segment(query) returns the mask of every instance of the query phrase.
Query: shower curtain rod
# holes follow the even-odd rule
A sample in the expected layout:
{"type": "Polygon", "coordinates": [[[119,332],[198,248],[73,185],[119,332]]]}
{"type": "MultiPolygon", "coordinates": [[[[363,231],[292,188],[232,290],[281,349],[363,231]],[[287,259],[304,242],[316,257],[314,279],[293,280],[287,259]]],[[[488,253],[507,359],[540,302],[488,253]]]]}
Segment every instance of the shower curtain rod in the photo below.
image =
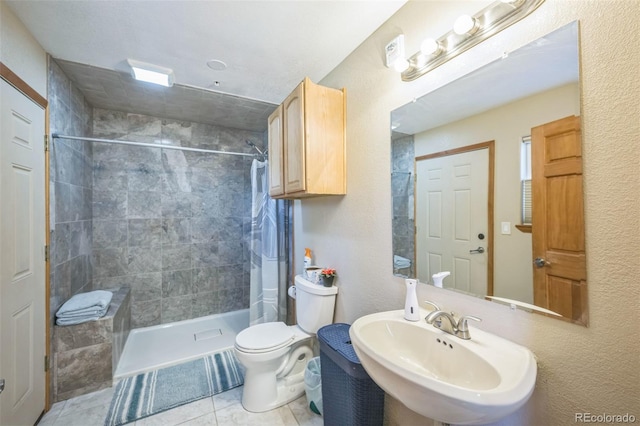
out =
{"type": "Polygon", "coordinates": [[[254,157],[258,157],[261,155],[255,154],[224,151],[212,150],[197,148],[186,147],[139,142],[131,141],[106,139],[72,136],[66,135],[52,134],[52,139],[65,139],[86,141],[90,142],[111,143],[116,144],[138,146],[155,148],[179,150],[186,151],[197,152],[232,155],[254,157]]]}

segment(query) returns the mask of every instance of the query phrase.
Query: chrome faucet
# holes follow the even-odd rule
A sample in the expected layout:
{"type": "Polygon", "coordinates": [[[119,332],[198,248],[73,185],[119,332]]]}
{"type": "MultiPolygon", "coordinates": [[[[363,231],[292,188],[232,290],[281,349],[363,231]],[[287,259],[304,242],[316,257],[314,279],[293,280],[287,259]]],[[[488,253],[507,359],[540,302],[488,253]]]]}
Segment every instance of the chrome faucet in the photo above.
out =
{"type": "Polygon", "coordinates": [[[434,311],[431,312],[439,311],[440,309],[440,307],[435,303],[428,300],[424,300],[424,304],[425,303],[429,305],[434,308],[434,311]]]}
{"type": "Polygon", "coordinates": [[[469,340],[471,338],[468,326],[468,320],[472,320],[480,322],[483,321],[479,318],[474,316],[462,316],[457,322],[452,314],[439,310],[435,310],[425,317],[426,322],[443,331],[465,340],[469,340]],[[443,317],[447,321],[442,321],[443,317]]]}

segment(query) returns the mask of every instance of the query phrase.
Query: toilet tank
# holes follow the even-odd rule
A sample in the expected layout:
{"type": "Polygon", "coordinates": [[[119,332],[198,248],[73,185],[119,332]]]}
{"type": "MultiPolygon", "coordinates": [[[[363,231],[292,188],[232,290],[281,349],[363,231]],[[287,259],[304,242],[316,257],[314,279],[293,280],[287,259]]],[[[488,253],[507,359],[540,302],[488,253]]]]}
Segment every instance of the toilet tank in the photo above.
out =
{"type": "Polygon", "coordinates": [[[296,319],[299,326],[306,332],[315,335],[318,329],[333,322],[336,295],[338,290],[336,286],[328,287],[319,284],[315,284],[305,279],[298,274],[295,278],[296,296],[296,319]]]}

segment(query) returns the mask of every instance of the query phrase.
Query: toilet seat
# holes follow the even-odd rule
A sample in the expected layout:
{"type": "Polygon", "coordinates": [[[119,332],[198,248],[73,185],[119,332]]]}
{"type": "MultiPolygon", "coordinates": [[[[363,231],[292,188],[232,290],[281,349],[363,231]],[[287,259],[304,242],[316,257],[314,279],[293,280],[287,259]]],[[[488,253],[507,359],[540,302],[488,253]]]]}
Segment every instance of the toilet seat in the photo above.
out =
{"type": "Polygon", "coordinates": [[[235,344],[237,349],[249,353],[260,353],[272,351],[288,346],[295,338],[292,328],[281,322],[273,322],[269,323],[258,324],[250,327],[240,332],[236,337],[235,344]]]}

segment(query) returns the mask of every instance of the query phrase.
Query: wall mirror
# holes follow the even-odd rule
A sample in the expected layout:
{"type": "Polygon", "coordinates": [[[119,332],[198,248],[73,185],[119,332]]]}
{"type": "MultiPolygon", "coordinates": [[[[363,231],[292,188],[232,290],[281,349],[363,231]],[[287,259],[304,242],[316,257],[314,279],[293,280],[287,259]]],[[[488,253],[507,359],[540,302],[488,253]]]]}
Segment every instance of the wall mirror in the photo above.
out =
{"type": "Polygon", "coordinates": [[[457,80],[391,112],[393,273],[398,276],[417,277],[421,282],[438,285],[432,278],[435,273],[450,272],[441,283],[444,288],[488,298],[587,326],[586,269],[584,247],[578,25],[577,20],[457,80]]]}

